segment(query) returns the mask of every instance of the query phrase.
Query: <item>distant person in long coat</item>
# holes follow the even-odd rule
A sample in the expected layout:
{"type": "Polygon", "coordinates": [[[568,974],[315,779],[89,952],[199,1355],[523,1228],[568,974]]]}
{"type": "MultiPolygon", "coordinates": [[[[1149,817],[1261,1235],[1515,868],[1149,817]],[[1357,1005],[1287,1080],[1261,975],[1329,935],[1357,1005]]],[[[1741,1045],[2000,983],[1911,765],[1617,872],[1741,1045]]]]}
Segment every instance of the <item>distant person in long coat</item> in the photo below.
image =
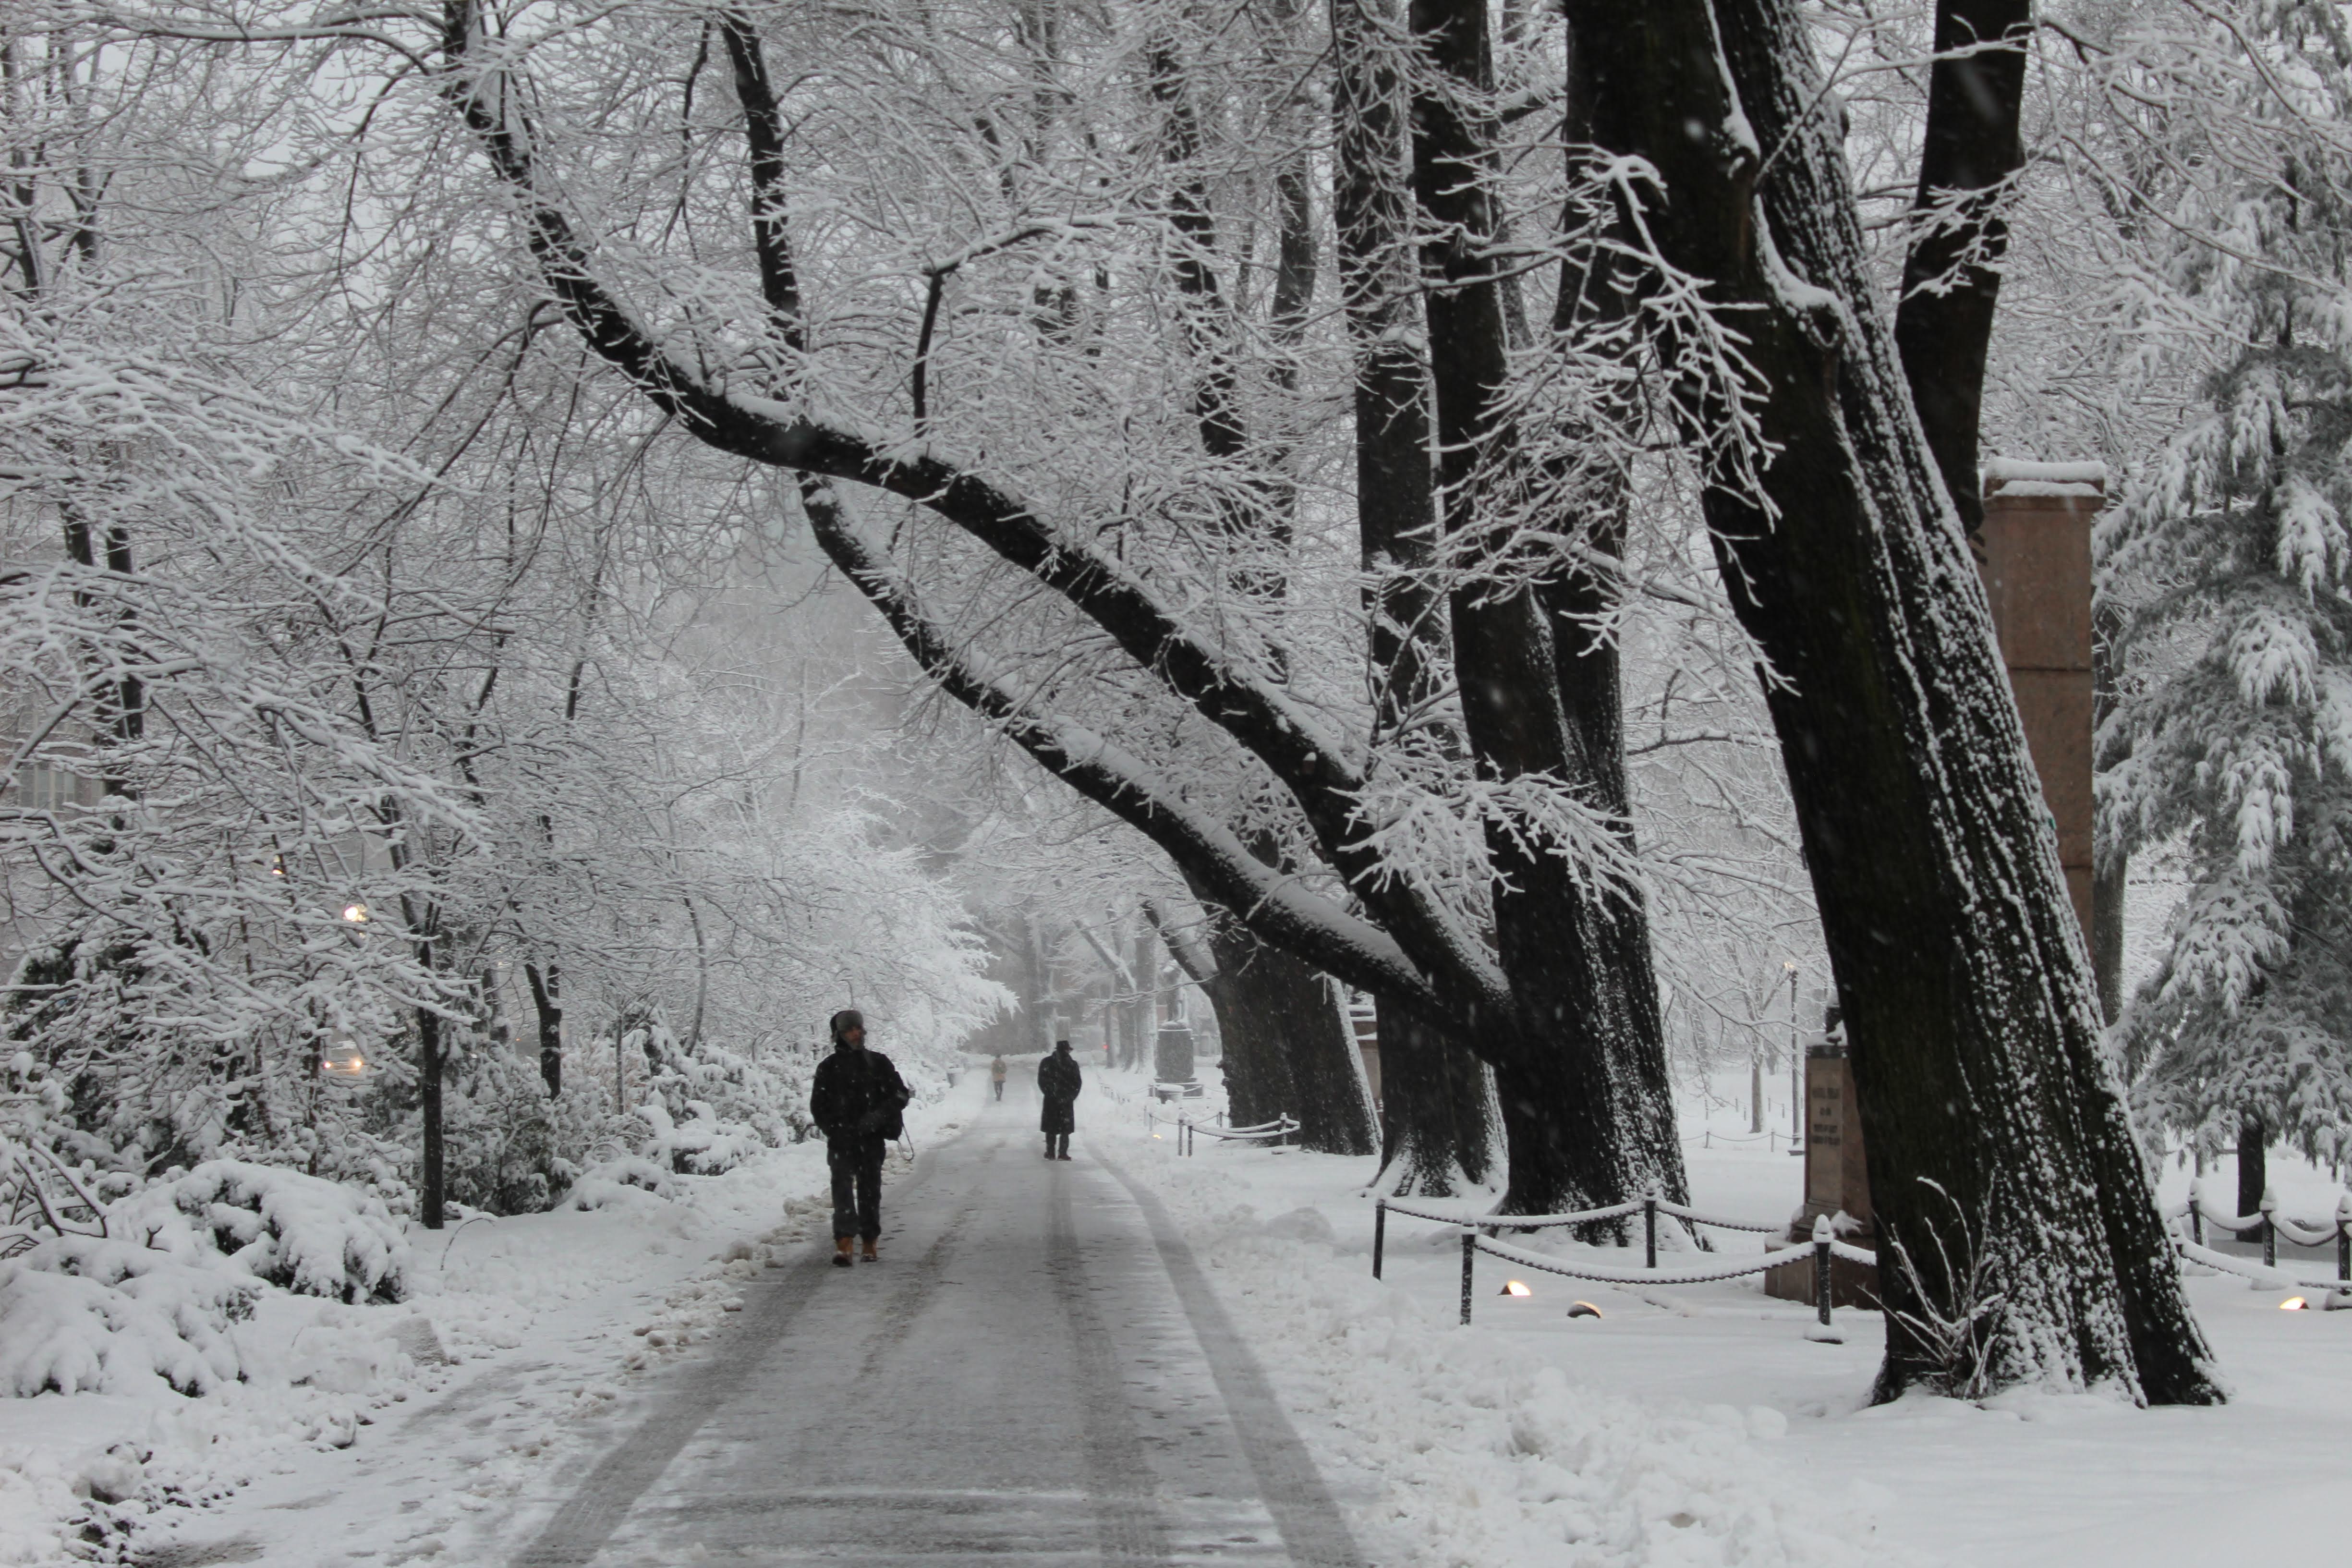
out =
{"type": "Polygon", "coordinates": [[[1082,1089],[1082,1072],[1072,1053],[1070,1041],[1061,1040],[1036,1070],[1038,1086],[1044,1103],[1040,1127],[1045,1135],[1045,1158],[1068,1161],[1069,1137],[1075,1129],[1074,1101],[1082,1089]]]}
{"type": "Polygon", "coordinates": [[[887,1057],[866,1048],[862,1016],[856,1010],[844,1010],[830,1020],[835,1050],[816,1069],[811,1100],[811,1118],[825,1134],[832,1183],[836,1267],[851,1267],[853,1240],[862,1237],[864,1260],[877,1261],[881,1170],[887,1141],[903,1133],[903,1110],[912,1095],[887,1057]]]}

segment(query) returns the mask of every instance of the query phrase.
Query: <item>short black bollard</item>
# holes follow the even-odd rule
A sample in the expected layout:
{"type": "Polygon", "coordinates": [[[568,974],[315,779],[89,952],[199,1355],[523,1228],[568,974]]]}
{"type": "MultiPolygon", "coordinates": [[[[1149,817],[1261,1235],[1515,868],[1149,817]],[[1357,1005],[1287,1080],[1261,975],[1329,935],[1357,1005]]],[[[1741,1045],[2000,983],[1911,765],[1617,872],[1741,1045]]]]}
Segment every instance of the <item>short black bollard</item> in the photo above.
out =
{"type": "Polygon", "coordinates": [[[1465,1326],[1471,1323],[1474,1289],[1474,1268],[1477,1237],[1475,1230],[1465,1230],[1462,1238],[1463,1252],[1461,1282],[1460,1321],[1465,1326]]]}
{"type": "Polygon", "coordinates": [[[2202,1194],[2201,1182],[2193,1182],[2190,1189],[2189,1199],[2189,1218],[2192,1243],[2200,1247],[2205,1245],[2204,1222],[2202,1213],[2202,1194]]]}
{"type": "Polygon", "coordinates": [[[1816,1218],[1813,1235],[1814,1245],[1815,1289],[1818,1321],[1823,1328],[1832,1325],[1832,1231],[1828,1216],[1821,1215],[1816,1218]]]}
{"type": "Polygon", "coordinates": [[[1645,1268],[1654,1270],[1657,1267],[1657,1216],[1658,1193],[1654,1186],[1645,1194],[1643,1204],[1645,1228],[1645,1268]]]}
{"type": "Polygon", "coordinates": [[[2340,1282],[2352,1282],[2352,1193],[2340,1196],[2336,1215],[2336,1245],[2338,1279],[2340,1282]]]}
{"type": "Polygon", "coordinates": [[[1372,1252],[1372,1276],[1376,1280],[1381,1278],[1383,1258],[1386,1208],[1385,1199],[1376,1200],[1375,1226],[1372,1252]]]}
{"type": "Polygon", "coordinates": [[[2262,1216],[2263,1257],[2264,1268],[2276,1268],[2277,1228],[2274,1217],[2277,1202],[2274,1192],[2266,1187],[2259,1203],[2259,1211],[2262,1216]]]}

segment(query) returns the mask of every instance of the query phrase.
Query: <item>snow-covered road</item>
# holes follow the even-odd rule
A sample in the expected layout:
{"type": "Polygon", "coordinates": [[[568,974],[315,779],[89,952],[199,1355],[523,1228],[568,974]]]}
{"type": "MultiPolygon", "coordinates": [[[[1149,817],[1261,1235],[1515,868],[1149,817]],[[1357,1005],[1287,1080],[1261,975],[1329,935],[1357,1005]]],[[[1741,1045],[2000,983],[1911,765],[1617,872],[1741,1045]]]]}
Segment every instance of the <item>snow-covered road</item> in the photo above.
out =
{"type": "Polygon", "coordinates": [[[1353,1563],[1358,1559],[1339,1510],[1253,1358],[1155,1199],[1081,1146],[1070,1163],[1041,1159],[1033,1099],[1017,1092],[920,1159],[911,1177],[886,1192],[884,1261],[841,1271],[824,1247],[751,1283],[734,1335],[675,1372],[642,1422],[597,1462],[516,1562],[517,1568],[654,1568],[687,1563],[877,1562],[1353,1563]]]}

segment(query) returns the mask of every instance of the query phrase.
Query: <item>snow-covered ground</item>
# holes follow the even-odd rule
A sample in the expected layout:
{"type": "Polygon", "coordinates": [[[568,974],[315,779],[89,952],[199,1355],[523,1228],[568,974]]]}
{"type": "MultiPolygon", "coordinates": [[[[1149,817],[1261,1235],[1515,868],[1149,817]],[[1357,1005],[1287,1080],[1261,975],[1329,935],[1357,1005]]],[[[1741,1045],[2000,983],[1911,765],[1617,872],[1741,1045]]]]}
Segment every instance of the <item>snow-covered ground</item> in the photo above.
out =
{"type": "MultiPolygon", "coordinates": [[[[1508,1271],[1482,1259],[1475,1327],[1454,1324],[1459,1249],[1438,1227],[1391,1224],[1385,1281],[1370,1279],[1371,1162],[1211,1143],[1187,1160],[1135,1080],[1097,1072],[1080,1106],[1079,1157],[1108,1161],[1160,1194],[1263,1362],[1346,1508],[1367,1562],[1397,1568],[1526,1563],[1604,1568],[1841,1563],[2236,1564],[2258,1534],[2264,1554],[2294,1560],[2331,1546],[2340,1458],[2352,1436],[2352,1312],[2280,1312],[2281,1294],[2212,1277],[2190,1284],[2238,1397],[2223,1410],[2137,1412],[2103,1399],[2010,1395],[1984,1408],[1926,1399],[1866,1408],[1879,1330],[1872,1314],[1842,1312],[1847,1343],[1807,1341],[1804,1309],[1766,1299],[1753,1280],[1645,1292],[1535,1276],[1527,1299],[1496,1295],[1508,1271]],[[1580,1298],[1603,1316],[1566,1318],[1580,1298]]],[[[0,1564],[50,1564],[127,1545],[153,1568],[222,1563],[503,1565],[542,1513],[649,1409],[666,1362],[719,1352],[745,1280],[824,1231],[822,1151],[803,1146],[688,1187],[691,1195],[412,1233],[415,1294],[402,1306],[354,1307],[274,1294],[241,1332],[250,1380],[206,1397],[96,1395],[0,1400],[0,1564]]],[[[1798,1164],[1781,1150],[1716,1141],[1745,1135],[1744,1112],[1691,1125],[1695,1195],[1706,1209],[1766,1220],[1795,1206],[1798,1164]]],[[[983,1074],[912,1118],[917,1145],[951,1136],[980,1108],[983,1074]]],[[[2326,1174],[2273,1160],[2290,1211],[2316,1217],[2334,1206],[2326,1174]]]]}
{"type": "MultiPolygon", "coordinates": [[[[1512,1270],[1481,1258],[1473,1328],[1456,1326],[1460,1254],[1453,1232],[1392,1219],[1382,1282],[1370,1279],[1370,1162],[1199,1142],[1192,1160],[1150,1137],[1139,1109],[1119,1148],[1169,1194],[1328,1465],[1376,1468],[1385,1488],[1379,1523],[1398,1564],[1661,1564],[1904,1563],[2190,1568],[2246,1563],[2258,1538],[2263,1557],[2293,1562],[2336,1548],[2343,1454],[2352,1447],[2352,1312],[2281,1311],[2286,1293],[2209,1275],[2189,1288],[2236,1394],[2224,1409],[2137,1411],[2105,1398],[2011,1394],[1979,1406],[1921,1397],[1874,1409],[1864,1404],[1884,1337],[1875,1313],[1841,1312],[1843,1345],[1804,1339],[1809,1310],[1765,1297],[1757,1279],[1642,1291],[1529,1274],[1528,1298],[1496,1295],[1512,1270]],[[1565,1316],[1579,1299],[1601,1308],[1600,1319],[1565,1316]]],[[[1796,1207],[1801,1177],[1783,1142],[1743,1144],[1748,1120],[1726,1109],[1687,1127],[1695,1202],[1705,1210],[1762,1222],[1796,1207]]],[[[2315,1220],[2333,1212],[2336,1190],[2326,1175],[2273,1152],[2273,1180],[2289,1213],[2315,1220]]],[[[2208,1182],[2211,1200],[2229,1206],[2234,1176],[2226,1161],[2208,1182]]],[[[2166,1200],[2186,1195],[2188,1172],[2166,1172],[2166,1200]]],[[[1727,1250],[1758,1248],[1754,1237],[1717,1238],[1727,1250]]],[[[2302,1266],[2332,1276],[2333,1258],[2302,1266]]]]}
{"type": "MultiPolygon", "coordinates": [[[[184,1398],[159,1384],[144,1394],[0,1398],[0,1568],[122,1559],[165,1567],[258,1560],[311,1564],[337,1557],[369,1563],[504,1562],[495,1544],[509,1500],[541,1477],[580,1465],[628,1427],[643,1373],[718,1336],[740,1303],[740,1287],[773,1253],[829,1233],[824,1148],[811,1143],[775,1151],[719,1177],[679,1180],[675,1201],[632,1190],[608,1193],[603,1208],[472,1221],[436,1233],[409,1226],[411,1297],[398,1305],[354,1306],[273,1291],[235,1332],[247,1377],[203,1398],[184,1398]]],[[[953,1134],[971,1079],[945,1101],[908,1112],[912,1143],[953,1134]]]]}

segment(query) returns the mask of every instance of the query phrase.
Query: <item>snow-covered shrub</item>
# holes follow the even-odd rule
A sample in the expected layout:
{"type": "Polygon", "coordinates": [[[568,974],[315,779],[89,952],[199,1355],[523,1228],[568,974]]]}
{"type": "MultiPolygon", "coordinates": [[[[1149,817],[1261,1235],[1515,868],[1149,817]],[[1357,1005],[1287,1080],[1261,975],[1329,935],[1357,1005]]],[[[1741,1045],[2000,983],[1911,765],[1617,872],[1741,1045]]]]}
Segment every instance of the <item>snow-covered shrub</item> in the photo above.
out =
{"type": "Polygon", "coordinates": [[[45,1393],[132,1393],[150,1379],[160,1378],[182,1394],[200,1395],[242,1377],[240,1360],[228,1326],[251,1315],[256,1283],[219,1268],[191,1266],[166,1254],[120,1242],[68,1236],[0,1266],[0,1394],[25,1397],[45,1393]]]}
{"type": "Polygon", "coordinates": [[[668,1200],[676,1197],[677,1185],[671,1173],[661,1165],[638,1156],[625,1156],[603,1162],[583,1173],[556,1207],[587,1212],[621,1203],[642,1203],[654,1200],[668,1200]]]}
{"type": "Polygon", "coordinates": [[[400,1228],[382,1202],[341,1184],[284,1170],[234,1161],[212,1161],[110,1206],[109,1219],[117,1233],[195,1263],[216,1253],[255,1276],[294,1292],[346,1301],[398,1301],[405,1295],[410,1253],[400,1228]]]}
{"type": "Polygon", "coordinates": [[[653,1131],[652,1143],[642,1152],[678,1173],[721,1174],[754,1153],[785,1142],[790,1135],[782,1112],[798,1098],[790,1085],[763,1062],[734,1053],[706,1039],[680,1041],[660,1010],[656,1008],[623,1037],[623,1047],[641,1048],[647,1061],[653,1097],[635,1112],[653,1131]]]}

